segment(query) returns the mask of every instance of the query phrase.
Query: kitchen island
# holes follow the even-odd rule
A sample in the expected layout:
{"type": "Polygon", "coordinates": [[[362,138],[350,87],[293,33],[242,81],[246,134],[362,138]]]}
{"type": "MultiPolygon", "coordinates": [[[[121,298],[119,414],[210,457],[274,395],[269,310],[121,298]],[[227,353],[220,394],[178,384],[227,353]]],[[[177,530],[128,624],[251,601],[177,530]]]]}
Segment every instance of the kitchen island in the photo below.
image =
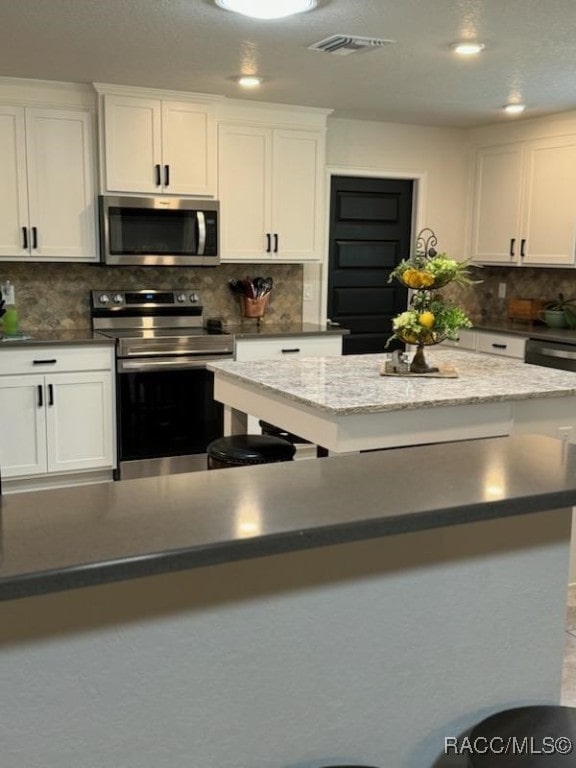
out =
{"type": "Polygon", "coordinates": [[[337,453],[506,435],[529,432],[557,436],[559,428],[573,428],[576,435],[576,374],[528,365],[520,361],[453,349],[435,349],[426,353],[429,362],[440,367],[457,369],[458,378],[397,377],[381,376],[379,371],[386,355],[353,355],[341,357],[305,358],[268,361],[214,363],[209,366],[215,375],[215,397],[225,404],[225,429],[228,434],[246,432],[246,413],[272,423],[337,453]]]}
{"type": "Polygon", "coordinates": [[[2,548],[0,570],[0,649],[2,768],[102,768],[180,768],[184,765],[269,768],[281,766],[363,765],[402,768],[433,767],[445,741],[496,710],[531,703],[558,703],[560,692],[571,505],[576,502],[576,447],[541,436],[520,436],[263,466],[140,479],[86,488],[72,488],[0,497],[2,548]]]}

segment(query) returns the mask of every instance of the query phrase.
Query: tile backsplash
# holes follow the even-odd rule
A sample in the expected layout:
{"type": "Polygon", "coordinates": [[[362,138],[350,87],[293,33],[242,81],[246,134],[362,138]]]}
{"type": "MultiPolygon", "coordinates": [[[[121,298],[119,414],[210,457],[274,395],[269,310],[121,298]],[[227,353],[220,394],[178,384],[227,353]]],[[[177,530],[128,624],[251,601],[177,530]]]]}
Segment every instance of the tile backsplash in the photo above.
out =
{"type": "Polygon", "coordinates": [[[472,270],[474,279],[483,280],[480,284],[465,288],[457,286],[449,286],[442,291],[444,295],[458,301],[465,309],[472,320],[476,322],[484,320],[503,321],[507,319],[507,306],[509,298],[540,298],[550,302],[560,293],[576,299],[576,269],[555,269],[523,267],[489,267],[472,270]],[[499,286],[502,282],[506,284],[506,298],[499,298],[499,286]]]}
{"type": "Polygon", "coordinates": [[[299,322],[302,318],[302,288],[303,270],[302,265],[226,264],[213,268],[127,267],[111,267],[85,264],[35,263],[3,262],[0,266],[0,283],[9,280],[14,284],[20,327],[25,330],[81,329],[90,327],[89,292],[93,289],[116,289],[121,290],[182,288],[200,290],[202,297],[205,318],[218,316],[230,321],[238,319],[240,315],[238,301],[228,288],[228,279],[260,275],[273,277],[274,285],[266,317],[273,322],[299,322]]]}

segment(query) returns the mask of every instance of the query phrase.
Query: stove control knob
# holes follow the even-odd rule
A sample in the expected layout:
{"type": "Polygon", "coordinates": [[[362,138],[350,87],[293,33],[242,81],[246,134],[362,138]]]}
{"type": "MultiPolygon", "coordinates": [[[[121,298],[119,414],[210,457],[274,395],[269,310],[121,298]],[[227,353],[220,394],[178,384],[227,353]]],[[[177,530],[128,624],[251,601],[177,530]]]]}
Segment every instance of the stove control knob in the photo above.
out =
{"type": "Polygon", "coordinates": [[[123,302],[123,298],[122,295],[118,294],[116,294],[113,298],[113,302],[116,304],[120,304],[123,302]]]}
{"type": "Polygon", "coordinates": [[[198,301],[198,295],[195,293],[191,293],[189,298],[192,303],[197,303],[198,301]]]}
{"type": "Polygon", "coordinates": [[[99,297],[99,303],[104,304],[104,305],[108,303],[109,303],[109,298],[107,294],[101,294],[99,297]]]}
{"type": "Polygon", "coordinates": [[[177,302],[182,303],[186,301],[186,295],[181,293],[176,296],[176,298],[177,302]]]}

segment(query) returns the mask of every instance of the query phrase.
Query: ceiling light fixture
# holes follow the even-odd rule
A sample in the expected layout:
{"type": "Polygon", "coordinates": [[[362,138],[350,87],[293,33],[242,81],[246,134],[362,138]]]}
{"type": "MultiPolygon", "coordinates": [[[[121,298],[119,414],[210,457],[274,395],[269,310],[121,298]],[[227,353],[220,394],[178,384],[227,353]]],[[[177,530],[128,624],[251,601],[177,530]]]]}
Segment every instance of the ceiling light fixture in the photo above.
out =
{"type": "Polygon", "coordinates": [[[464,42],[455,43],[451,46],[452,50],[456,53],[463,56],[470,56],[479,54],[480,52],[484,50],[485,46],[484,44],[477,42],[468,41],[464,42]]]}
{"type": "Polygon", "coordinates": [[[515,103],[513,104],[509,104],[504,107],[504,111],[509,114],[518,114],[522,113],[525,109],[525,104],[515,103]]]}
{"type": "Polygon", "coordinates": [[[277,19],[286,17],[311,10],[317,6],[317,0],[215,0],[216,4],[221,8],[255,18],[260,19],[277,19]]]}
{"type": "Polygon", "coordinates": [[[255,76],[242,76],[237,78],[237,82],[241,87],[248,88],[254,88],[259,86],[262,82],[262,78],[255,76]]]}

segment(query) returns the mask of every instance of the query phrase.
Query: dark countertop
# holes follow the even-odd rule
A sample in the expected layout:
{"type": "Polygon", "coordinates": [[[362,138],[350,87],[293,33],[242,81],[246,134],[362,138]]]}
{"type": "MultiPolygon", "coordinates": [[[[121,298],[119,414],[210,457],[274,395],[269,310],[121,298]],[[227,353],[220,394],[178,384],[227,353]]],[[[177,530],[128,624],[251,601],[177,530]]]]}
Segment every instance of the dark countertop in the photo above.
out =
{"type": "Polygon", "coordinates": [[[261,466],[174,475],[54,490],[0,496],[0,599],[4,600],[221,563],[470,522],[568,507],[576,504],[576,447],[544,436],[527,435],[406,448],[261,466]],[[497,484],[494,480],[494,467],[498,468],[497,484]]]}
{"type": "Polygon", "coordinates": [[[40,330],[22,330],[22,338],[12,338],[4,341],[0,332],[0,349],[12,349],[18,347],[28,347],[36,345],[65,345],[82,344],[113,345],[115,340],[94,334],[91,328],[86,329],[64,330],[54,330],[50,331],[40,330]]]}
{"type": "Polygon", "coordinates": [[[264,320],[258,325],[254,318],[247,319],[238,322],[226,324],[226,332],[230,333],[237,339],[249,339],[267,337],[271,338],[278,337],[316,335],[320,334],[343,335],[349,334],[349,330],[338,326],[298,322],[284,323],[275,323],[264,320]]]}
{"type": "Polygon", "coordinates": [[[489,331],[521,336],[526,338],[530,338],[561,342],[576,345],[576,330],[550,328],[541,323],[537,323],[516,321],[497,321],[484,320],[474,323],[474,329],[481,331],[489,331]]]}
{"type": "MultiPolygon", "coordinates": [[[[224,332],[232,334],[236,339],[250,339],[314,335],[322,334],[343,335],[350,333],[347,329],[321,324],[317,325],[308,323],[268,323],[264,321],[259,327],[254,319],[247,319],[238,323],[226,324],[224,332]]],[[[114,340],[94,333],[91,328],[70,330],[22,330],[22,337],[14,337],[4,341],[0,332],[0,349],[7,349],[25,346],[42,345],[59,345],[88,344],[109,345],[114,344],[114,340]]]]}

